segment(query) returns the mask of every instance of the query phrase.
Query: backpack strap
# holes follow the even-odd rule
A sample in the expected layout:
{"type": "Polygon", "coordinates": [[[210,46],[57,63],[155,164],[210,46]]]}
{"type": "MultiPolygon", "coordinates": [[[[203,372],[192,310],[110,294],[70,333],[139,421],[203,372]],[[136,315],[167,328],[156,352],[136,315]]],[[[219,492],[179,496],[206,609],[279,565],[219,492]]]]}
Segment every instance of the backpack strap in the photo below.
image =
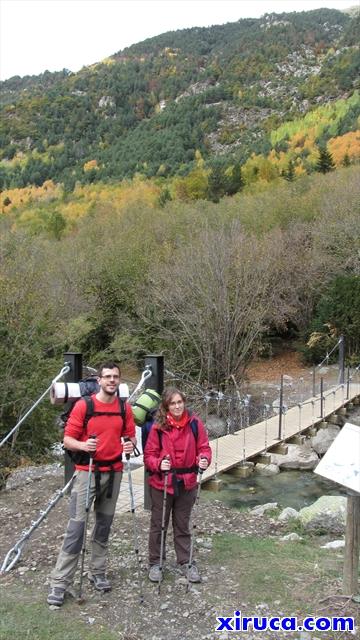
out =
{"type": "Polygon", "coordinates": [[[87,425],[91,417],[95,415],[94,409],[94,405],[93,401],[91,397],[87,395],[83,396],[83,398],[85,400],[86,406],[86,412],[83,425],[83,429],[85,430],[87,429],[87,425]]]}
{"type": "Polygon", "coordinates": [[[125,426],[126,410],[126,401],[122,398],[119,396],[118,396],[120,412],[120,414],[123,420],[125,426]]]}
{"type": "Polygon", "coordinates": [[[82,396],[86,403],[86,412],[83,426],[85,430],[91,417],[101,416],[105,415],[112,416],[116,416],[120,415],[125,425],[126,411],[125,400],[118,396],[119,406],[119,412],[99,412],[94,410],[94,404],[91,396],[82,396]]]}
{"type": "MultiPolygon", "coordinates": [[[[90,457],[88,453],[83,451],[74,451],[67,449],[66,450],[74,464],[78,464],[83,465],[89,464],[90,457]]],[[[90,419],[94,414],[94,405],[91,396],[81,396],[85,400],[86,406],[86,411],[84,420],[83,425],[83,430],[87,431],[87,424],[90,419]]]]}
{"type": "Polygon", "coordinates": [[[196,418],[194,417],[191,418],[190,425],[195,439],[197,442],[198,434],[198,422],[196,418]]]}

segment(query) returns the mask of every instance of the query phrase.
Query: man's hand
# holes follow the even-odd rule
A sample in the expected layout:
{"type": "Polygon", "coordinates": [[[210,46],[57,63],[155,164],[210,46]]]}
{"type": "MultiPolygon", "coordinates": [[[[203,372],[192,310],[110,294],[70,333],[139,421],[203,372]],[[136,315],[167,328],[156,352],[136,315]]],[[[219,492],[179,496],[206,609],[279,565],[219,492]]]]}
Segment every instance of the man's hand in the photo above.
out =
{"type": "Polygon", "coordinates": [[[87,441],[83,443],[83,450],[88,453],[90,454],[95,453],[97,446],[97,441],[96,437],[92,436],[90,436],[87,440],[87,441]]]}
{"type": "Polygon", "coordinates": [[[133,451],[134,447],[133,443],[130,439],[128,440],[124,440],[123,445],[123,450],[126,456],[127,455],[131,455],[133,451]]]}

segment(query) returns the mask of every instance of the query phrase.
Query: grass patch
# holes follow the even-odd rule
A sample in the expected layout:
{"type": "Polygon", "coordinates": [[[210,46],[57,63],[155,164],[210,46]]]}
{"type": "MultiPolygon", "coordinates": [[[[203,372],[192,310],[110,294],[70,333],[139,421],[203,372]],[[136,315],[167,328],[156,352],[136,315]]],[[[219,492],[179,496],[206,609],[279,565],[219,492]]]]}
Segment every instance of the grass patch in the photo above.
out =
{"type": "Polygon", "coordinates": [[[227,533],[215,535],[213,539],[213,547],[210,562],[224,566],[228,566],[233,575],[238,574],[241,579],[242,583],[246,583],[246,597],[249,603],[254,605],[260,601],[268,601],[269,595],[287,603],[287,607],[296,607],[311,600],[312,595],[318,594],[328,579],[332,579],[340,573],[342,560],[331,555],[325,556],[323,552],[309,541],[301,542],[282,543],[277,539],[270,538],[240,537],[235,534],[227,533]]]}
{"type": "Polygon", "coordinates": [[[111,631],[98,624],[91,625],[86,622],[91,614],[84,616],[84,621],[77,619],[79,614],[75,615],[73,607],[67,605],[58,611],[50,610],[48,606],[42,599],[40,603],[38,594],[21,591],[21,595],[8,587],[2,590],[0,606],[0,640],[118,640],[119,634],[111,631]]]}

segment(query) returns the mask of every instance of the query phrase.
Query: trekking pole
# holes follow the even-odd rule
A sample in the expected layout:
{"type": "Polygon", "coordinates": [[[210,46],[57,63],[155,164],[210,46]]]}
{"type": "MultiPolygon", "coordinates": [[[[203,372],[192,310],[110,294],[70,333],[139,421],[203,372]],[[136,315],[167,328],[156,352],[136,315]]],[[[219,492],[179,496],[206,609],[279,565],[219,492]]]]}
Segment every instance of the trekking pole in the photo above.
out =
{"type": "Polygon", "coordinates": [[[163,506],[162,510],[161,533],[160,549],[159,568],[158,594],[160,596],[161,587],[161,583],[163,575],[163,558],[165,538],[165,525],[166,509],[167,495],[168,477],[169,471],[165,471],[164,478],[163,506]]]}
{"type": "Polygon", "coordinates": [[[193,522],[191,538],[190,551],[188,566],[187,577],[186,592],[190,591],[189,590],[190,582],[189,578],[190,570],[192,563],[194,547],[194,542],[196,526],[196,519],[194,516],[194,511],[197,516],[196,512],[199,504],[199,500],[201,488],[201,480],[203,469],[198,468],[198,472],[197,481],[198,485],[193,512],[193,516],[192,518],[193,522]]]}
{"type": "MultiPolygon", "coordinates": [[[[142,580],[141,567],[141,563],[139,553],[139,548],[137,530],[136,524],[135,505],[130,462],[130,454],[125,454],[127,464],[128,478],[129,491],[130,497],[131,510],[133,522],[134,551],[137,558],[138,571],[139,591],[139,596],[140,604],[144,603],[143,587],[142,580]]],[[[128,437],[124,437],[124,441],[128,441],[131,439],[128,437]]]]}
{"type": "MultiPolygon", "coordinates": [[[[90,492],[92,475],[93,461],[94,454],[92,453],[89,459],[88,475],[85,508],[85,516],[83,538],[81,563],[80,574],[80,579],[78,599],[77,600],[79,604],[83,602],[82,592],[83,578],[84,565],[86,549],[87,530],[90,508],[91,507],[90,500],[90,492]]],[[[92,439],[96,439],[96,435],[91,435],[90,438],[92,439]]]]}

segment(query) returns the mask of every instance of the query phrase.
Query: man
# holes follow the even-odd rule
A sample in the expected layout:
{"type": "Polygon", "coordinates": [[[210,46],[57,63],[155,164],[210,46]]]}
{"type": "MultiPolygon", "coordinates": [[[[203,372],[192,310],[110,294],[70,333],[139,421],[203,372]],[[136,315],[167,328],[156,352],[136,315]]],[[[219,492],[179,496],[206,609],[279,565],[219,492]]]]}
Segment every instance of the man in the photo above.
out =
{"type": "Polygon", "coordinates": [[[91,551],[89,577],[95,588],[101,591],[111,591],[111,585],[106,576],[107,545],[122,477],[122,453],[131,454],[133,450],[133,442],[136,443],[134,421],[131,406],[125,403],[122,410],[118,394],[118,388],[120,380],[120,368],[115,362],[106,362],[99,368],[97,380],[101,390],[92,395],[93,410],[90,418],[86,401],[83,397],[74,405],[65,427],[64,438],[64,447],[75,453],[75,463],[76,475],[71,494],[70,505],[70,516],[63,544],[58,557],[56,565],[51,575],[51,589],[47,599],[49,605],[61,606],[64,602],[66,589],[72,584],[83,544],[86,513],[86,499],[89,476],[89,458],[93,457],[93,470],[90,481],[90,505],[95,497],[94,507],[96,518],[91,537],[90,547],[91,551]],[[121,414],[125,412],[124,420],[121,414]],[[121,438],[127,438],[122,443],[121,438]]]}

